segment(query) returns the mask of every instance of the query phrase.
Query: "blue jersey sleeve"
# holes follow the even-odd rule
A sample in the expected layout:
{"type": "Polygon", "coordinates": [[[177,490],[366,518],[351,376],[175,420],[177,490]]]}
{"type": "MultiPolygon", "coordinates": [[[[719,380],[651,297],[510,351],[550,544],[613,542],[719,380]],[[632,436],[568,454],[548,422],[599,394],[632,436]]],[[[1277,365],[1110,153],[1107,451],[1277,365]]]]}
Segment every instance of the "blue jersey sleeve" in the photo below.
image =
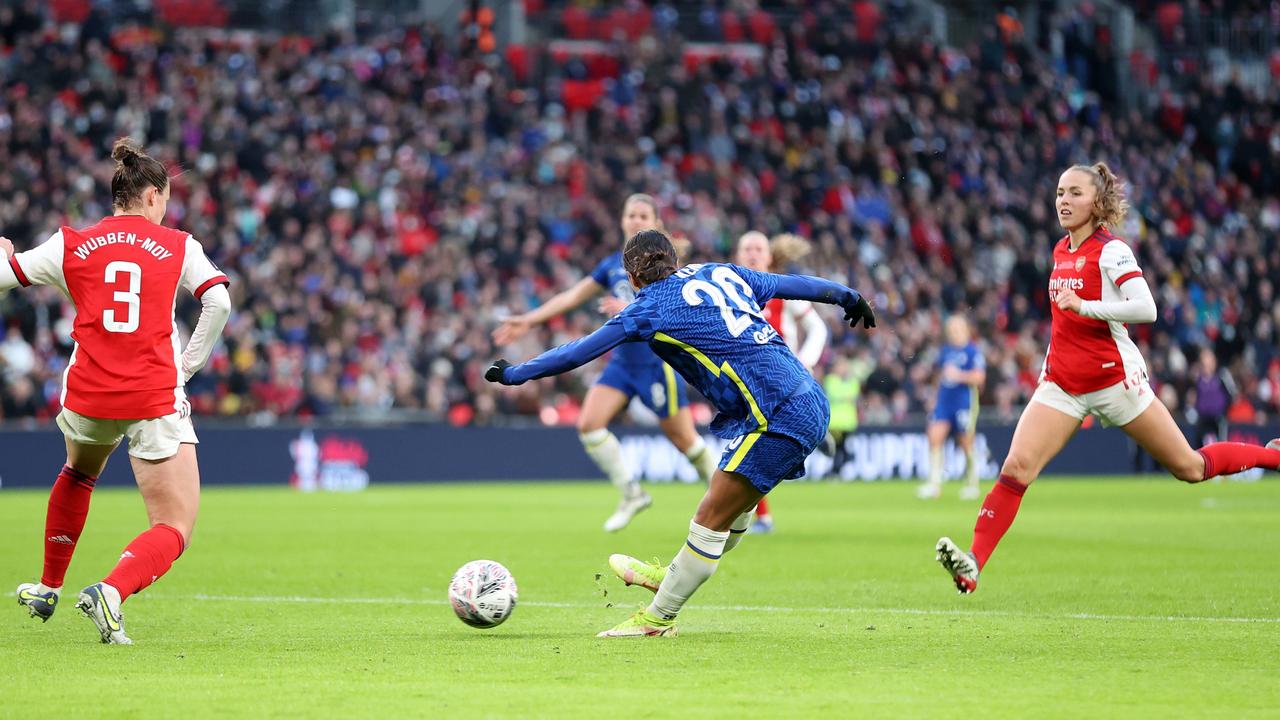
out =
{"type": "Polygon", "coordinates": [[[861,297],[857,292],[841,284],[821,278],[801,275],[770,275],[774,280],[775,290],[769,296],[785,299],[807,300],[827,304],[837,305],[846,309],[856,304],[861,297]]]}
{"type": "Polygon", "coordinates": [[[614,255],[610,255],[600,262],[591,273],[592,279],[602,287],[607,288],[611,285],[609,275],[611,271],[616,265],[617,261],[614,255]]]}
{"type": "Polygon", "coordinates": [[[966,349],[968,355],[970,370],[986,370],[985,358],[979,347],[976,343],[970,343],[966,349]]]}
{"type": "Polygon", "coordinates": [[[783,276],[753,270],[737,265],[732,266],[735,273],[744,280],[751,289],[756,301],[762,306],[775,296],[778,285],[778,279],[783,276]]]}
{"type": "Polygon", "coordinates": [[[503,374],[503,385],[519,385],[531,380],[564,373],[587,363],[630,339],[627,334],[621,321],[624,313],[620,313],[600,328],[585,337],[549,350],[528,361],[507,367],[503,374]]]}

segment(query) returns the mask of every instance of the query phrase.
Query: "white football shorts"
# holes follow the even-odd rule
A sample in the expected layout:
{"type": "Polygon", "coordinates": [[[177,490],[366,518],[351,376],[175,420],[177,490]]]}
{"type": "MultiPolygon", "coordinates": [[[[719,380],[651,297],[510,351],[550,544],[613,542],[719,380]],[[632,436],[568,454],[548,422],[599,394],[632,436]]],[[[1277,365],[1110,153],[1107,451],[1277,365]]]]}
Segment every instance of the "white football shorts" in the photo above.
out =
{"type": "Polygon", "coordinates": [[[175,455],[182,443],[198,444],[198,440],[189,413],[175,413],[154,419],[101,419],[86,417],[63,407],[55,420],[66,438],[82,444],[101,445],[114,445],[127,436],[129,443],[129,455],[146,460],[161,460],[175,455]]]}
{"type": "Polygon", "coordinates": [[[1076,395],[1068,393],[1055,383],[1048,381],[1042,381],[1032,396],[1032,400],[1056,409],[1079,420],[1090,414],[1097,416],[1105,426],[1123,426],[1129,424],[1145,411],[1155,399],[1155,394],[1144,377],[1136,382],[1126,381],[1092,392],[1076,395]]]}

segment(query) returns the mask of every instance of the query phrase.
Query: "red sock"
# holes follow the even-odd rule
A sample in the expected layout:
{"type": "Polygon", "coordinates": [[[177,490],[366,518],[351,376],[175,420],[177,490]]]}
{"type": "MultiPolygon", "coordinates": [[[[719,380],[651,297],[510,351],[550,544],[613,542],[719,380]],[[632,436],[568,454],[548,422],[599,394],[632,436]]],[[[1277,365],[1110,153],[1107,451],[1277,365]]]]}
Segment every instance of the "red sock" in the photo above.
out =
{"type": "Polygon", "coordinates": [[[1227,475],[1258,467],[1274,470],[1280,469],[1280,450],[1269,449],[1260,446],[1237,442],[1220,442],[1205,446],[1198,451],[1205,461],[1204,480],[1219,475],[1227,475]]]}
{"type": "Polygon", "coordinates": [[[150,585],[169,570],[172,564],[183,552],[184,540],[180,532],[168,525],[157,524],[134,539],[126,548],[116,566],[103,582],[111,585],[119,591],[122,600],[150,585]]]}
{"type": "Polygon", "coordinates": [[[1026,487],[1007,475],[1001,474],[997,483],[986,497],[977,519],[971,549],[977,560],[979,568],[983,567],[995,548],[1014,520],[1026,487]]]}
{"type": "Polygon", "coordinates": [[[92,494],[97,478],[89,476],[69,466],[63,466],[53,486],[48,503],[46,519],[44,549],[44,565],[41,583],[47,587],[58,588],[63,585],[65,573],[85,524],[92,494]]]}
{"type": "Polygon", "coordinates": [[[763,498],[758,503],[755,511],[757,517],[768,516],[770,513],[768,506],[767,499],[763,498]]]}

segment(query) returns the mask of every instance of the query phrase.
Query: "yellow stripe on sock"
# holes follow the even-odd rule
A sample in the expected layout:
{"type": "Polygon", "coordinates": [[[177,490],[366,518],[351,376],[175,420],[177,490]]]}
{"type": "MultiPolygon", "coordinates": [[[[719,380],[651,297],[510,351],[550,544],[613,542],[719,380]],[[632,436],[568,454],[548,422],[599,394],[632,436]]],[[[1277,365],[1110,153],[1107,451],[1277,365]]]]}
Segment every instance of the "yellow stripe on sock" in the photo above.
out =
{"type": "Polygon", "coordinates": [[[719,558],[709,558],[692,549],[692,548],[686,541],[686,545],[682,547],[682,551],[691,557],[693,557],[709,564],[715,565],[719,563],[719,558]]]}

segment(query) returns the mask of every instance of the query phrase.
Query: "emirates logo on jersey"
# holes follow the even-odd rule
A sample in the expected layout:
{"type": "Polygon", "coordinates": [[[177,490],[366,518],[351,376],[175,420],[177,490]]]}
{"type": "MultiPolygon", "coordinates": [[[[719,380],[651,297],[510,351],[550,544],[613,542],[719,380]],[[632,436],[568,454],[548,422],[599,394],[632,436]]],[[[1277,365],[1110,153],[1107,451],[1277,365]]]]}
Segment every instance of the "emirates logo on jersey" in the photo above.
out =
{"type": "Polygon", "coordinates": [[[1085,257],[1079,257],[1075,262],[1075,269],[1078,273],[1084,268],[1086,261],[1085,257]]]}

